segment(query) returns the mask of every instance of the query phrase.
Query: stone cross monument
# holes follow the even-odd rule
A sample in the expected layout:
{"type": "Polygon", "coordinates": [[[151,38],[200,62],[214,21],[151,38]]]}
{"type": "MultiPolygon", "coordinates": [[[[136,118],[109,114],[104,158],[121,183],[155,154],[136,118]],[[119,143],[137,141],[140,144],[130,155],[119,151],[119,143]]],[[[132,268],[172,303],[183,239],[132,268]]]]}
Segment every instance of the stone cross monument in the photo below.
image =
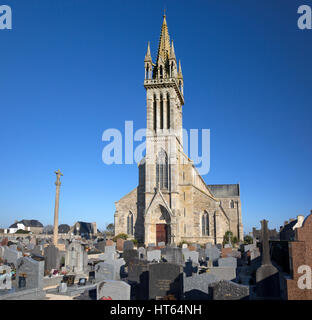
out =
{"type": "Polygon", "coordinates": [[[61,186],[60,177],[63,176],[63,175],[60,170],[56,171],[55,170],[56,177],[57,175],[57,179],[55,183],[56,187],[55,207],[54,214],[54,224],[53,241],[54,245],[57,246],[58,244],[58,222],[59,206],[59,202],[60,184],[61,186]]]}
{"type": "Polygon", "coordinates": [[[268,299],[275,298],[280,298],[280,286],[279,273],[278,269],[273,266],[271,261],[270,254],[269,239],[268,224],[268,220],[261,220],[262,230],[262,262],[260,268],[257,269],[256,274],[256,290],[258,298],[264,298],[268,299]]]}

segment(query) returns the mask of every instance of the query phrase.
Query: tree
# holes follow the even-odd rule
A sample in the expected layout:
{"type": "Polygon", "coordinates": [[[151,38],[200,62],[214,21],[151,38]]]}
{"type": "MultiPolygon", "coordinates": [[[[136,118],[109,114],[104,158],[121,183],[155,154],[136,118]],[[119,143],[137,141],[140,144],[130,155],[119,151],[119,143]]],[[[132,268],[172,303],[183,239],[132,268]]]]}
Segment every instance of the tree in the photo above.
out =
{"type": "Polygon", "coordinates": [[[112,240],[116,242],[118,238],[120,238],[126,240],[127,240],[128,236],[128,235],[124,233],[121,233],[119,234],[113,238],[114,239],[112,240]]]}
{"type": "Polygon", "coordinates": [[[231,240],[232,245],[233,244],[237,244],[238,242],[238,240],[236,236],[234,236],[232,231],[226,231],[226,232],[223,238],[223,245],[225,244],[229,244],[231,240]]]}
{"type": "Polygon", "coordinates": [[[249,245],[247,244],[252,244],[253,243],[253,239],[250,235],[246,235],[244,238],[244,244],[249,245]]]}
{"type": "Polygon", "coordinates": [[[20,229],[19,229],[14,233],[19,234],[27,234],[31,232],[26,230],[20,229]]]}
{"type": "Polygon", "coordinates": [[[53,234],[53,229],[55,228],[51,225],[46,225],[43,229],[43,233],[46,234],[53,234]]]}
{"type": "Polygon", "coordinates": [[[106,230],[108,232],[113,234],[114,232],[114,225],[115,224],[111,223],[107,225],[106,230]]]}
{"type": "Polygon", "coordinates": [[[110,236],[114,236],[114,225],[113,223],[109,223],[108,225],[107,223],[105,230],[102,231],[102,233],[107,235],[110,236]]]}

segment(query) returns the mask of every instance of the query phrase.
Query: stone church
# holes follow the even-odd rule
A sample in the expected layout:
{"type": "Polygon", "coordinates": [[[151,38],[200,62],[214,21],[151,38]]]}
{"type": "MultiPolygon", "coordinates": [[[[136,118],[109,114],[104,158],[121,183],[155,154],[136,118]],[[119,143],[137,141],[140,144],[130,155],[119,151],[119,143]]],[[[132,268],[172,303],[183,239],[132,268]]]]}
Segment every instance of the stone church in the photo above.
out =
{"type": "Polygon", "coordinates": [[[144,244],[163,242],[169,244],[183,241],[215,244],[222,243],[225,232],[230,230],[239,240],[243,240],[243,230],[239,184],[227,185],[207,185],[196,169],[192,161],[183,151],[182,126],[182,107],[184,103],[182,70],[180,61],[177,63],[173,42],[170,43],[170,39],[166,19],[164,15],[159,43],[156,64],[152,60],[149,43],[144,61],[145,67],[145,79],[147,120],[146,135],[146,154],[139,164],[139,179],[138,186],[125,196],[115,203],[116,211],[114,216],[115,234],[126,233],[130,239],[133,238],[144,244]]]}

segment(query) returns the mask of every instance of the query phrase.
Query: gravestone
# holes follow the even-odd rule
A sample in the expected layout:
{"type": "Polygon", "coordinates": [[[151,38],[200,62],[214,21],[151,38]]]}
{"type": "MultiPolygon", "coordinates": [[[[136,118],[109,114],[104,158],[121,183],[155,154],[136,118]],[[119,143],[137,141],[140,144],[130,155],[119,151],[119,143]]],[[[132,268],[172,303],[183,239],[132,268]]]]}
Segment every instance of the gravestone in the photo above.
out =
{"type": "Polygon", "coordinates": [[[58,288],[58,292],[61,293],[66,293],[67,291],[67,283],[66,283],[62,281],[59,286],[58,288]]]}
{"type": "Polygon", "coordinates": [[[106,262],[101,262],[96,265],[95,274],[95,281],[97,282],[103,280],[115,280],[115,270],[113,265],[105,263],[106,262]]]}
{"type": "Polygon", "coordinates": [[[136,259],[137,260],[134,260],[130,261],[128,268],[128,278],[129,284],[132,284],[133,288],[133,294],[135,299],[138,300],[144,300],[148,299],[149,285],[149,265],[148,261],[136,259]]]}
{"type": "Polygon", "coordinates": [[[50,245],[44,248],[44,255],[45,263],[44,267],[45,271],[52,271],[50,270],[55,269],[59,270],[60,264],[60,257],[59,250],[56,246],[52,245],[50,245]]]}
{"type": "Polygon", "coordinates": [[[130,261],[133,260],[137,259],[139,258],[139,254],[137,250],[131,249],[133,250],[125,250],[123,253],[123,257],[125,261],[126,265],[127,266],[128,266],[130,261]]]}
{"type": "Polygon", "coordinates": [[[246,252],[250,251],[254,249],[255,249],[256,246],[254,244],[250,244],[248,245],[243,245],[243,251],[246,252]]]}
{"type": "Polygon", "coordinates": [[[124,244],[125,240],[120,238],[118,238],[117,241],[116,246],[118,251],[123,251],[124,247],[124,244]]]}
{"type": "Polygon", "coordinates": [[[160,261],[161,257],[161,250],[151,250],[153,251],[148,251],[147,254],[147,260],[151,262],[155,260],[156,261],[160,261]]]}
{"type": "Polygon", "coordinates": [[[200,248],[198,251],[199,257],[199,261],[206,261],[206,252],[204,248],[200,248]]]}
{"type": "Polygon", "coordinates": [[[167,262],[180,265],[184,265],[184,261],[182,251],[182,249],[177,247],[175,248],[171,247],[167,247],[160,250],[163,257],[165,258],[167,262]]]}
{"type": "Polygon", "coordinates": [[[205,248],[206,249],[211,248],[212,247],[212,243],[206,243],[205,248]]]}
{"type": "Polygon", "coordinates": [[[190,260],[195,263],[198,263],[199,259],[199,253],[196,251],[190,251],[183,249],[184,251],[183,250],[184,260],[185,262],[190,260]]]}
{"type": "Polygon", "coordinates": [[[3,246],[8,246],[8,238],[6,237],[4,238],[3,238],[0,245],[3,246]]]}
{"type": "Polygon", "coordinates": [[[227,266],[228,267],[222,267],[218,266],[220,267],[215,267],[209,268],[207,272],[214,275],[218,280],[218,281],[225,280],[235,280],[237,275],[237,271],[236,267],[231,267],[227,266]]]}
{"type": "Polygon", "coordinates": [[[224,258],[229,256],[232,252],[232,248],[222,248],[221,253],[221,257],[224,258]]]}
{"type": "Polygon", "coordinates": [[[123,281],[105,280],[98,283],[97,288],[97,300],[130,300],[130,294],[131,286],[125,282],[123,281]]]}
{"type": "Polygon", "coordinates": [[[116,249],[114,245],[110,246],[107,246],[106,245],[104,254],[99,257],[100,259],[105,260],[113,260],[118,258],[118,252],[117,254],[116,249]]]}
{"type": "Polygon", "coordinates": [[[82,245],[78,242],[73,242],[68,245],[66,249],[65,260],[65,267],[71,272],[77,272],[75,273],[83,272],[87,271],[88,265],[88,256],[83,245],[82,245]]]}
{"type": "Polygon", "coordinates": [[[124,242],[123,247],[123,251],[127,250],[131,250],[134,249],[134,243],[130,240],[128,240],[124,242]]]}
{"type": "Polygon", "coordinates": [[[220,257],[220,250],[215,246],[211,246],[210,248],[206,248],[206,255],[208,259],[208,260],[212,261],[213,265],[220,257]]]}
{"type": "Polygon", "coordinates": [[[32,251],[31,249],[31,254],[38,255],[42,255],[42,249],[41,247],[43,246],[39,245],[36,245],[32,251]]]}
{"type": "Polygon", "coordinates": [[[185,273],[186,277],[189,277],[193,275],[193,273],[197,273],[198,271],[198,265],[194,264],[192,261],[188,261],[186,262],[185,263],[185,267],[184,265],[183,272],[185,273]]]}
{"type": "Polygon", "coordinates": [[[268,220],[261,220],[262,228],[262,258],[261,267],[257,269],[256,274],[256,291],[258,297],[276,298],[280,297],[280,284],[279,273],[278,269],[273,266],[271,262],[270,255],[269,243],[268,220]]]}
{"type": "Polygon", "coordinates": [[[230,281],[223,280],[219,282],[214,286],[213,287],[213,300],[249,300],[249,286],[241,285],[230,281]]]}
{"type": "Polygon", "coordinates": [[[95,248],[101,252],[105,252],[105,241],[104,240],[97,242],[94,246],[95,248]]]}
{"type": "Polygon", "coordinates": [[[145,260],[146,258],[146,249],[143,247],[139,247],[138,250],[139,255],[139,259],[141,259],[145,260]]]}
{"type": "Polygon", "coordinates": [[[113,240],[106,240],[106,241],[105,245],[108,246],[112,246],[116,245],[113,240]]]}
{"type": "Polygon", "coordinates": [[[29,257],[22,257],[17,260],[16,278],[19,279],[24,277],[26,281],[25,289],[32,289],[36,288],[41,289],[43,288],[44,264],[44,261],[37,261],[29,257]]]}
{"type": "Polygon", "coordinates": [[[17,244],[12,244],[8,247],[11,249],[16,251],[17,249],[17,244]]]}
{"type": "Polygon", "coordinates": [[[88,281],[91,283],[94,283],[95,281],[95,271],[89,271],[88,281]]]}
{"type": "Polygon", "coordinates": [[[177,299],[179,299],[182,297],[183,285],[183,274],[182,267],[178,265],[169,263],[159,263],[155,264],[149,264],[149,299],[158,299],[165,296],[172,295],[177,299]]]}
{"type": "Polygon", "coordinates": [[[64,275],[63,278],[63,282],[67,284],[67,286],[73,286],[74,284],[75,279],[75,275],[64,275]]]}
{"type": "Polygon", "coordinates": [[[213,298],[209,289],[210,285],[215,283],[219,281],[218,280],[216,276],[210,273],[205,272],[207,273],[198,274],[188,277],[184,276],[183,282],[184,284],[183,288],[184,294],[184,298],[187,300],[208,300],[213,298]]]}
{"type": "Polygon", "coordinates": [[[0,290],[10,290],[12,289],[12,285],[11,276],[9,273],[5,273],[1,274],[0,272],[0,290]]]}
{"type": "Polygon", "coordinates": [[[22,257],[22,252],[16,250],[8,247],[4,247],[4,254],[3,259],[7,261],[7,263],[13,263],[16,267],[17,260],[22,257]]]}
{"type": "Polygon", "coordinates": [[[229,257],[225,258],[219,258],[218,261],[218,266],[223,267],[231,267],[236,268],[237,266],[237,259],[233,257],[229,257]]]}

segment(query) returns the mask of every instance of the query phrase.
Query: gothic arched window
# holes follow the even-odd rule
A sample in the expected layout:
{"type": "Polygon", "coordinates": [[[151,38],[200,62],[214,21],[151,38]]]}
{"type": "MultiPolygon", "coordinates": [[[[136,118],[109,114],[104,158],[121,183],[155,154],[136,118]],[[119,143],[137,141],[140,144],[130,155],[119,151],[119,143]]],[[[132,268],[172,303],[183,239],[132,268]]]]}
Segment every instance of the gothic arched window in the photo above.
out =
{"type": "Polygon", "coordinates": [[[205,236],[209,236],[209,217],[207,212],[205,212],[202,216],[202,235],[205,236]]]}
{"type": "Polygon", "coordinates": [[[167,94],[167,129],[171,128],[170,127],[170,96],[168,92],[167,94]]]}
{"type": "Polygon", "coordinates": [[[128,235],[132,235],[134,234],[133,229],[133,215],[131,211],[130,211],[128,216],[127,219],[127,233],[128,235]]]}
{"type": "Polygon", "coordinates": [[[232,199],[230,202],[230,208],[234,208],[234,201],[232,199]]]}
{"type": "Polygon", "coordinates": [[[161,94],[160,99],[160,129],[164,129],[164,108],[163,97],[161,94]]]}
{"type": "Polygon", "coordinates": [[[168,158],[166,152],[162,149],[158,154],[156,164],[156,180],[157,186],[161,189],[168,189],[168,168],[169,170],[168,163],[168,158]]]}

